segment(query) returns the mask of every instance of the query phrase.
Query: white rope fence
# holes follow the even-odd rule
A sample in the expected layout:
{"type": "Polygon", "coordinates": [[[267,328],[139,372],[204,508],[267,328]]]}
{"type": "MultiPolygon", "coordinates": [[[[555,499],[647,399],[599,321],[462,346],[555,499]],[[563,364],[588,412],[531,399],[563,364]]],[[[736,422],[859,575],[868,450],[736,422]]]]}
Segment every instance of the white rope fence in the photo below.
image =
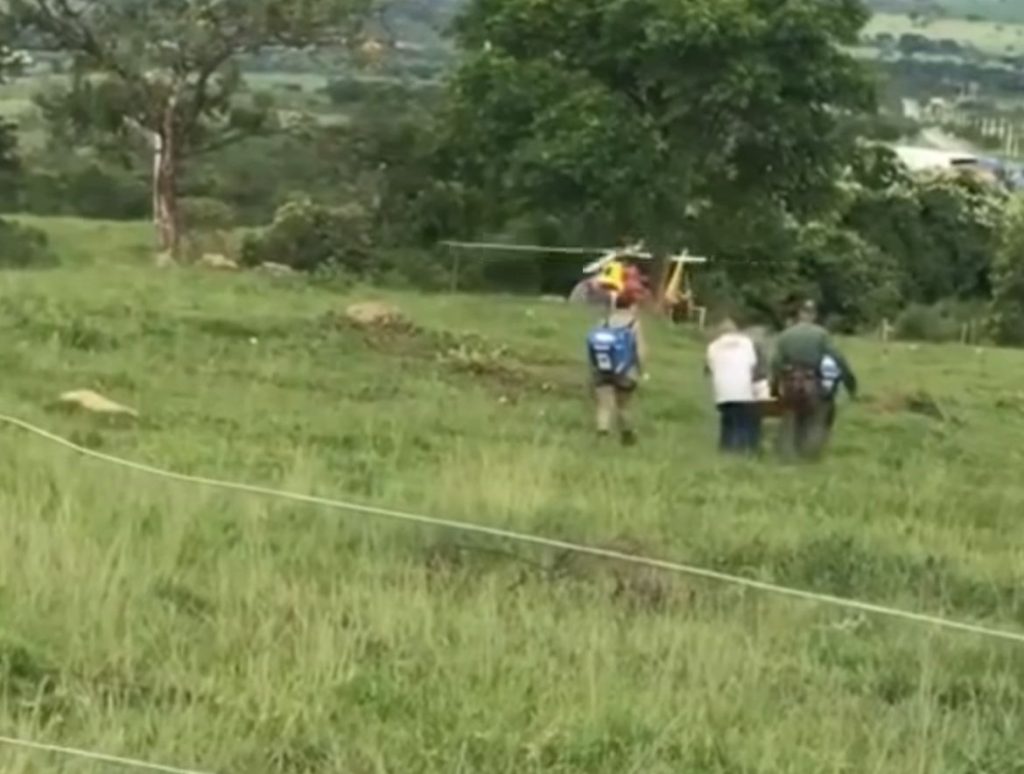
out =
{"type": "Polygon", "coordinates": [[[602,256],[583,269],[584,274],[597,271],[608,261],[617,256],[627,257],[638,260],[652,260],[654,256],[643,248],[642,243],[627,246],[613,247],[552,246],[495,242],[473,242],[453,240],[444,240],[437,244],[450,249],[454,258],[451,270],[451,288],[453,292],[458,290],[460,270],[460,252],[466,251],[528,252],[577,256],[592,256],[596,254],[602,256]]]}
{"type": "Polygon", "coordinates": [[[473,242],[446,240],[438,243],[442,246],[454,249],[492,251],[525,252],[546,253],[572,255],[584,255],[621,253],[631,257],[643,259],[649,259],[653,256],[648,252],[628,247],[596,247],[574,246],[552,246],[488,242],[473,242]]]}
{"type": "Polygon", "coordinates": [[[160,764],[96,752],[88,750],[26,740],[12,737],[0,736],[0,745],[22,749],[28,751],[45,753],[65,757],[92,761],[118,767],[140,771],[161,772],[165,774],[213,774],[212,772],[195,770],[160,764]]]}
{"type": "Polygon", "coordinates": [[[14,417],[0,415],[0,423],[15,427],[88,458],[167,480],[194,485],[285,500],[342,511],[389,519],[429,527],[487,536],[503,540],[592,556],[715,581],[770,594],[951,630],[1018,643],[1024,643],[1024,633],[945,618],[842,597],[784,586],[672,561],[643,556],[479,524],[434,517],[427,515],[292,492],[261,486],[177,473],[89,449],[14,417]]]}
{"type": "Polygon", "coordinates": [[[607,248],[565,247],[548,247],[536,245],[527,245],[504,243],[481,243],[454,241],[449,240],[440,242],[442,246],[450,248],[472,250],[472,249],[517,252],[540,252],[573,255],[586,255],[607,252],[607,248]]]}

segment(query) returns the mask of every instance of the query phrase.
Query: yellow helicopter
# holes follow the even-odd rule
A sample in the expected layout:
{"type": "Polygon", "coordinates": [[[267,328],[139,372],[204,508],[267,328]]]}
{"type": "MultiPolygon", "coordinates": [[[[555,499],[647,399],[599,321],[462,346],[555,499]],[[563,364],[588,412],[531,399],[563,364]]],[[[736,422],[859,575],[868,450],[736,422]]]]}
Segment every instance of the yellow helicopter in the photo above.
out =
{"type": "Polygon", "coordinates": [[[659,299],[662,311],[675,322],[682,322],[696,318],[699,328],[704,329],[707,313],[706,307],[696,304],[695,297],[686,267],[692,265],[707,264],[708,258],[691,255],[685,250],[676,255],[670,256],[666,259],[668,268],[663,285],[659,294],[659,299]]]}

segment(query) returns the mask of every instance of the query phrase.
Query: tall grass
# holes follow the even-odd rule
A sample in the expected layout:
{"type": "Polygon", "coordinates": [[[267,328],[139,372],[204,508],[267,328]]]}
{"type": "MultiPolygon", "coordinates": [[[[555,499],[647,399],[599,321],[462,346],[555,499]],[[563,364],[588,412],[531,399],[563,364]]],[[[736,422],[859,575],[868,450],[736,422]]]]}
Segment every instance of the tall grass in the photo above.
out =
{"type": "MultiPolygon", "coordinates": [[[[0,472],[0,730],[224,772],[1024,772],[1018,737],[1024,722],[1024,652],[1012,645],[863,617],[690,580],[649,575],[499,543],[165,483],[81,460],[12,431],[2,431],[0,472]]],[[[390,295],[422,329],[369,335],[338,320],[351,298],[296,283],[133,268],[130,254],[63,272],[7,274],[0,281],[2,408],[102,450],[175,468],[637,550],[809,588],[1024,630],[1019,436],[1024,429],[1024,358],[1013,352],[845,342],[869,392],[860,405],[844,406],[831,458],[813,469],[720,460],[713,454],[714,418],[702,378],[699,343],[677,330],[656,328],[654,378],[637,404],[644,442],[630,451],[593,444],[579,349],[587,316],[562,306],[511,299],[390,295]],[[48,410],[56,392],[81,387],[95,388],[142,411],[137,427],[114,427],[48,410]],[[922,391],[941,405],[945,421],[914,414],[904,399],[922,391]]],[[[0,749],[4,772],[100,772],[102,767],[0,749]]]]}

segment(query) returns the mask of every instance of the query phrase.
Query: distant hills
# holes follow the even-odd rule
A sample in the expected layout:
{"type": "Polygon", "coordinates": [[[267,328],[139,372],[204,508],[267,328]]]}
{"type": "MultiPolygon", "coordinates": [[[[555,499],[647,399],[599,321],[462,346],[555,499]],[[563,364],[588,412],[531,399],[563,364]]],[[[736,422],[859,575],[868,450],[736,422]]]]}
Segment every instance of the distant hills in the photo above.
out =
{"type": "Polygon", "coordinates": [[[463,0],[385,0],[381,17],[389,35],[401,40],[430,48],[446,46],[444,35],[463,0]]]}
{"type": "Polygon", "coordinates": [[[881,12],[915,14],[925,17],[954,17],[990,21],[1000,23],[1015,23],[1024,24],[1024,0],[865,0],[866,4],[873,10],[881,12]]]}

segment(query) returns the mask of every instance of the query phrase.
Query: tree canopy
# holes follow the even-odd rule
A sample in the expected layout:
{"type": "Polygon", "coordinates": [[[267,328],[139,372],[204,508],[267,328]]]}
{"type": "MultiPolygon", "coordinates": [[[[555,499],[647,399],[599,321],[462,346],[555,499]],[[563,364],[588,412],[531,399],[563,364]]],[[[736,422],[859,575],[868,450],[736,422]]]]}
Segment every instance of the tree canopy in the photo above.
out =
{"type": "Polygon", "coordinates": [[[8,0],[4,21],[17,27],[38,45],[71,54],[75,65],[75,90],[67,105],[54,106],[55,111],[63,110],[66,119],[119,138],[137,129],[152,142],[154,157],[154,212],[163,248],[175,251],[179,240],[178,177],[187,159],[198,152],[229,142],[261,128],[268,117],[265,112],[240,110],[234,99],[241,82],[236,57],[272,45],[305,46],[346,41],[365,10],[368,0],[125,0],[98,3],[88,0],[8,0]],[[84,76],[99,76],[99,82],[84,76]]]}
{"type": "Polygon", "coordinates": [[[868,15],[859,0],[691,0],[472,0],[455,24],[456,38],[465,56],[453,80],[447,129],[459,149],[456,176],[484,190],[487,204],[479,214],[482,226],[496,229],[528,210],[561,216],[569,230],[643,233],[674,240],[684,228],[683,212],[693,216],[714,207],[749,208],[752,213],[813,213],[827,207],[837,173],[848,160],[848,145],[838,130],[842,116],[873,108],[874,88],[864,69],[841,47],[854,42],[868,15]]]}

